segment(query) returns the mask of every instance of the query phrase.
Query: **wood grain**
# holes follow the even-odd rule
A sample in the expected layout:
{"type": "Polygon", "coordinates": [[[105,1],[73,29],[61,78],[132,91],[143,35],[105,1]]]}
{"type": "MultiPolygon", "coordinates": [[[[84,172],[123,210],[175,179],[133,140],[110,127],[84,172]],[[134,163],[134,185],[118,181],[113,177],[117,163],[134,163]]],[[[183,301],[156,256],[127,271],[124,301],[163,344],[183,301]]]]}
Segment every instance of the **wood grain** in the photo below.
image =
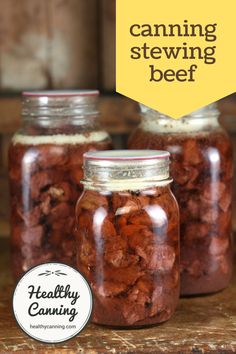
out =
{"type": "Polygon", "coordinates": [[[23,0],[19,1],[11,0],[1,0],[0,23],[0,86],[1,90],[20,90],[30,88],[34,89],[47,87],[49,83],[48,72],[48,27],[47,0],[23,0]]]}
{"type": "Polygon", "coordinates": [[[20,91],[26,89],[61,88],[97,88],[98,66],[98,34],[97,30],[98,22],[97,0],[5,0],[1,0],[0,25],[0,90],[5,91],[20,91]]]}
{"type": "Polygon", "coordinates": [[[37,342],[30,338],[21,331],[14,320],[11,309],[11,299],[13,288],[13,282],[10,275],[9,250],[8,244],[6,240],[0,240],[0,310],[1,314],[0,319],[0,353],[32,353],[43,354],[48,353],[61,354],[84,353],[88,354],[103,353],[127,353],[131,354],[148,353],[170,353],[177,354],[192,353],[196,354],[207,353],[215,353],[219,354],[234,353],[236,349],[236,279],[235,275],[230,287],[224,291],[214,295],[192,298],[184,298],[180,300],[176,313],[171,320],[162,325],[150,328],[137,330],[116,330],[94,325],[90,325],[85,329],[75,338],[65,343],[57,345],[47,345],[37,342]]]}
{"type": "Polygon", "coordinates": [[[100,32],[100,68],[100,83],[103,90],[108,91],[113,91],[115,88],[115,71],[116,34],[116,4],[115,0],[99,0],[100,32]]]}
{"type": "Polygon", "coordinates": [[[51,50],[50,63],[51,83],[52,87],[61,88],[78,88],[82,89],[91,88],[96,88],[98,83],[97,81],[98,77],[98,41],[97,24],[98,20],[97,5],[97,0],[48,0],[48,9],[50,21],[50,34],[51,50]]]}
{"type": "Polygon", "coordinates": [[[101,114],[101,122],[103,126],[109,133],[116,134],[128,134],[132,132],[132,130],[136,128],[140,121],[139,108],[137,102],[131,100],[125,97],[119,96],[102,96],[100,100],[100,106],[99,106],[101,114]]]}
{"type": "Polygon", "coordinates": [[[14,133],[17,129],[19,129],[21,122],[21,101],[20,97],[4,97],[0,98],[0,133],[1,135],[6,134],[10,134],[14,133]]]}
{"type": "Polygon", "coordinates": [[[236,94],[233,94],[219,101],[219,107],[222,113],[222,115],[221,120],[225,127],[232,133],[236,132],[236,94]]]}

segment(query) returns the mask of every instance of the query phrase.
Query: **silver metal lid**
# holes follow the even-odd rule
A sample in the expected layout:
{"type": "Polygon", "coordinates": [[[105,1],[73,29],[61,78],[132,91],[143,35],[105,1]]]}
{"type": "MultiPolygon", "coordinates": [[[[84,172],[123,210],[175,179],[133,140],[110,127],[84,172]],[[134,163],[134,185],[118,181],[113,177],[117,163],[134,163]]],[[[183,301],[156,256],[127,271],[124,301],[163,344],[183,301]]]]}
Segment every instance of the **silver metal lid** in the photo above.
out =
{"type": "MultiPolygon", "coordinates": [[[[204,118],[215,117],[219,116],[220,113],[218,109],[217,103],[215,102],[201,108],[182,117],[183,118],[204,118]]],[[[156,115],[160,118],[172,118],[158,111],[156,111],[142,104],[140,104],[140,108],[142,113],[145,114],[150,114],[156,115]]]]}
{"type": "Polygon", "coordinates": [[[90,115],[97,114],[98,109],[97,108],[98,101],[99,91],[95,90],[73,90],[71,91],[46,91],[24,92],[22,94],[22,115],[28,117],[52,117],[75,116],[90,115]]]}
{"type": "Polygon", "coordinates": [[[138,190],[156,186],[163,186],[168,184],[172,181],[169,175],[169,159],[170,155],[168,151],[146,150],[118,150],[114,151],[109,151],[89,152],[84,154],[84,179],[82,182],[87,189],[95,189],[112,191],[131,190],[138,190]]]}

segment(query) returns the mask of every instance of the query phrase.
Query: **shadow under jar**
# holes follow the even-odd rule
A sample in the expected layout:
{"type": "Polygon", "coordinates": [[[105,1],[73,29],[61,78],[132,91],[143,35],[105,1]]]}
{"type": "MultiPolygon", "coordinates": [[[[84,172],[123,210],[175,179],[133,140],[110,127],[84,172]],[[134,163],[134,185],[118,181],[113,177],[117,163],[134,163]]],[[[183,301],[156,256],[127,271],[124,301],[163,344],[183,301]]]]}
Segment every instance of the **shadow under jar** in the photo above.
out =
{"type": "Polygon", "coordinates": [[[118,327],[137,327],[161,323],[169,319],[175,310],[179,296],[179,213],[177,203],[170,189],[169,168],[169,153],[154,151],[113,151],[105,151],[96,153],[86,153],[84,159],[84,191],[77,204],[76,211],[76,239],[77,267],[85,276],[91,285],[94,296],[94,308],[92,320],[94,323],[118,327]]]}
{"type": "Polygon", "coordinates": [[[217,292],[228,286],[232,273],[232,187],[233,167],[232,148],[230,140],[226,132],[220,125],[218,121],[219,111],[214,103],[181,119],[174,120],[142,105],[142,123],[129,139],[129,148],[150,149],[167,149],[171,154],[171,173],[174,180],[172,189],[177,199],[180,209],[181,279],[181,295],[193,295],[217,292]]]}
{"type": "Polygon", "coordinates": [[[82,191],[82,186],[80,182],[82,175],[83,154],[88,151],[103,150],[111,147],[111,141],[107,133],[100,129],[97,120],[98,116],[97,105],[98,91],[86,91],[58,92],[50,92],[23,93],[23,109],[22,113],[23,121],[22,128],[14,135],[9,151],[9,169],[11,200],[11,236],[13,271],[16,278],[33,266],[42,263],[52,261],[59,261],[71,265],[75,265],[75,257],[73,233],[74,223],[74,213],[76,202],[82,191]]]}

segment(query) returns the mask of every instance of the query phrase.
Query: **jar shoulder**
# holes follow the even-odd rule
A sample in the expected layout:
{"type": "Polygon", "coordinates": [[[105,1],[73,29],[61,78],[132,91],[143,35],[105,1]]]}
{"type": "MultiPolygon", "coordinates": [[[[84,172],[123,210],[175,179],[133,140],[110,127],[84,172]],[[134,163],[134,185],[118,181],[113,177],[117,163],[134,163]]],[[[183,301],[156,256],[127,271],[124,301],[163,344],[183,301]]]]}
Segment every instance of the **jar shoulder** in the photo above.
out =
{"type": "Polygon", "coordinates": [[[44,135],[24,135],[24,131],[18,131],[13,137],[9,146],[9,158],[13,157],[15,160],[18,159],[23,158],[24,155],[28,155],[33,153],[35,157],[43,155],[57,155],[69,153],[76,153],[80,155],[90,150],[98,150],[113,149],[112,141],[110,137],[106,132],[102,131],[95,132],[83,134],[76,134],[72,135],[66,134],[44,135]]]}
{"type": "Polygon", "coordinates": [[[217,129],[202,132],[184,133],[175,133],[151,132],[139,127],[134,132],[131,136],[128,143],[129,148],[143,148],[171,150],[170,152],[174,152],[175,154],[182,153],[187,150],[197,150],[205,151],[212,147],[218,150],[223,153],[226,151],[232,151],[232,143],[229,135],[226,130],[221,127],[217,129]]]}

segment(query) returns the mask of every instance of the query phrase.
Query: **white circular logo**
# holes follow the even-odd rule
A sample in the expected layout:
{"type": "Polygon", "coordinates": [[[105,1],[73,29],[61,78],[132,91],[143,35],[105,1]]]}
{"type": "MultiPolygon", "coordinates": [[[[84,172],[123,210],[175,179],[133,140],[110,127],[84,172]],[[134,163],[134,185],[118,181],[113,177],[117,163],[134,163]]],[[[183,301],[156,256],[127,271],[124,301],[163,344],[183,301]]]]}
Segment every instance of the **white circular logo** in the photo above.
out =
{"type": "Polygon", "coordinates": [[[91,288],[83,276],[78,271],[71,267],[60,263],[47,263],[35,267],[28,271],[19,281],[15,289],[13,297],[13,309],[16,320],[24,332],[34,339],[47,343],[59,343],[67,340],[75,336],[85,327],[89,320],[91,315],[93,302],[91,288]]]}

